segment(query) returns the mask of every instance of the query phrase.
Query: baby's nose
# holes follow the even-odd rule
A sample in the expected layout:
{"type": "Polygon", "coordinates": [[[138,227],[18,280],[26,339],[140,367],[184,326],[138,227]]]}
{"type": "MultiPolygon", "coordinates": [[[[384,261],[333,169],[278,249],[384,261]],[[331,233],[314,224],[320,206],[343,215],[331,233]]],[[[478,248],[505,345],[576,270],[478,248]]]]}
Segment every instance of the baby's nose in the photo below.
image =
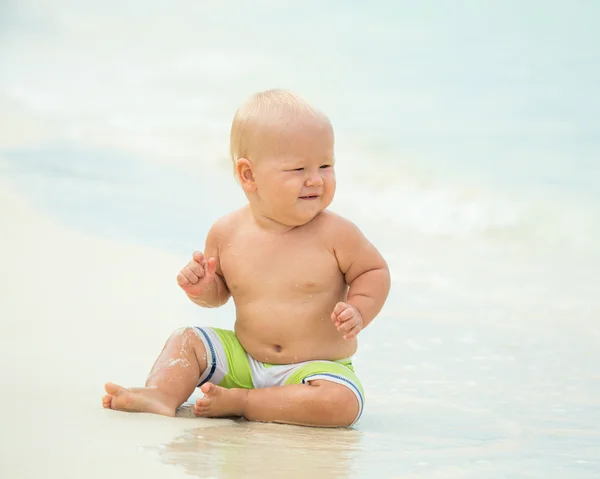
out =
{"type": "Polygon", "coordinates": [[[319,186],[323,184],[323,180],[319,172],[317,172],[309,175],[308,180],[307,178],[306,184],[309,186],[319,186]]]}

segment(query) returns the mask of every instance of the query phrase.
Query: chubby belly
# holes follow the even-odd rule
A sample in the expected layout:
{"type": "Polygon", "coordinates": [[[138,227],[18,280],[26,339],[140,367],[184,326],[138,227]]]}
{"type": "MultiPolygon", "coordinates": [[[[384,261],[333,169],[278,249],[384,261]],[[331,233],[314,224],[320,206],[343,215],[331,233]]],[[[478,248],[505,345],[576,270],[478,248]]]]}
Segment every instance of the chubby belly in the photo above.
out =
{"type": "Polygon", "coordinates": [[[321,297],[318,295],[307,302],[293,299],[274,301],[262,300],[249,303],[237,304],[237,317],[235,327],[236,334],[244,349],[255,359],[262,362],[274,364],[288,364],[311,360],[334,360],[347,358],[355,353],[357,346],[357,339],[344,340],[341,333],[337,331],[330,317],[335,304],[344,298],[321,297]]]}

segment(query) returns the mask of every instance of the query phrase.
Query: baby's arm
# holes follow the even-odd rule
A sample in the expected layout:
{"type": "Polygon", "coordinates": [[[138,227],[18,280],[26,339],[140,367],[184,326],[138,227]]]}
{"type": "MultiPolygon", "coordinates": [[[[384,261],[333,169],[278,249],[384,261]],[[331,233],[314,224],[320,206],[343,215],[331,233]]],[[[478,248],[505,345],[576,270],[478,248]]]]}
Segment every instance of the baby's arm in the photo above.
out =
{"type": "Polygon", "coordinates": [[[332,316],[341,332],[350,333],[346,335],[347,340],[353,337],[373,320],[382,308],[388,295],[390,287],[390,273],[386,262],[377,250],[354,224],[338,216],[334,230],[334,252],[340,268],[349,287],[346,303],[357,311],[343,311],[349,309],[342,303],[337,305],[332,316]],[[358,313],[356,320],[358,327],[353,324],[341,325],[352,314],[356,315],[358,313]]]}
{"type": "Polygon", "coordinates": [[[225,229],[221,221],[217,221],[210,230],[207,236],[205,247],[205,254],[195,251],[192,260],[181,270],[177,277],[178,284],[184,291],[190,300],[202,307],[218,307],[226,303],[230,297],[230,293],[221,271],[219,257],[219,248],[225,229]]]}

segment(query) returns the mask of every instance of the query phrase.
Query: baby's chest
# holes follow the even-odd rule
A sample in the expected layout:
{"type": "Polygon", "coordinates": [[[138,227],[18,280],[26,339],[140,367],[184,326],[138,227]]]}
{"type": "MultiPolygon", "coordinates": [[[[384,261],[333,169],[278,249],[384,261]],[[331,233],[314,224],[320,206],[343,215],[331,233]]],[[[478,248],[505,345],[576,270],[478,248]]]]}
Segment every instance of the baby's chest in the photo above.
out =
{"type": "Polygon", "coordinates": [[[333,253],[324,248],[312,244],[283,246],[279,245],[255,244],[251,249],[229,248],[221,253],[221,267],[225,278],[232,294],[254,291],[259,288],[268,288],[272,291],[281,291],[316,292],[328,290],[343,281],[343,276],[333,253]]]}

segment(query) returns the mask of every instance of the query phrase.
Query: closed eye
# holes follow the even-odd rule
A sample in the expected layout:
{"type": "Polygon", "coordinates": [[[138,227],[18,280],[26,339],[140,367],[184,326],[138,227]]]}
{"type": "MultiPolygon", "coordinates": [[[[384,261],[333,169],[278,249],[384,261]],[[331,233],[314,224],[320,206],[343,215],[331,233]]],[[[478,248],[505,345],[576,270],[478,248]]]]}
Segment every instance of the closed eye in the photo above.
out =
{"type": "Polygon", "coordinates": [[[322,169],[324,169],[329,168],[333,165],[323,165],[319,167],[322,169]]]}

